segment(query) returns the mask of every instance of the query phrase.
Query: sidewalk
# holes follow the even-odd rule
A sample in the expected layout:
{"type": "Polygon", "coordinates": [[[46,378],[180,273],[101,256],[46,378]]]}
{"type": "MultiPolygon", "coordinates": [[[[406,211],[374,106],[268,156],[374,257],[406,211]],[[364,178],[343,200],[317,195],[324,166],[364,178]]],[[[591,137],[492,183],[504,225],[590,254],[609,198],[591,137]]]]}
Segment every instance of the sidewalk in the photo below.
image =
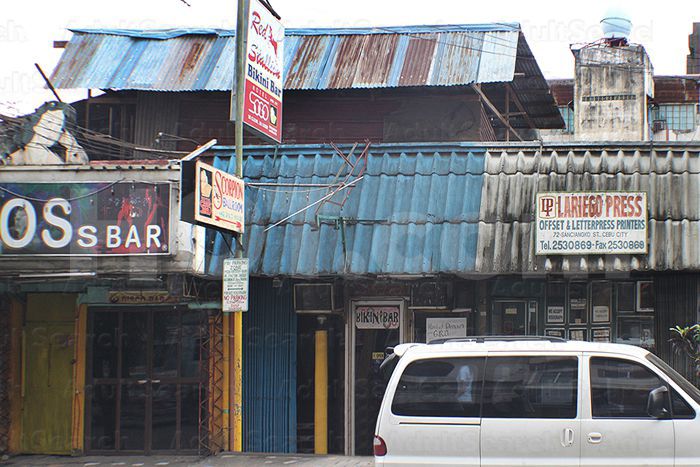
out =
{"type": "Polygon", "coordinates": [[[32,466],[43,467],[64,467],[68,466],[81,467],[158,467],[173,466],[182,467],[186,466],[201,467],[236,466],[291,466],[302,465],[308,467],[372,467],[374,462],[372,457],[354,457],[335,455],[321,456],[294,454],[237,453],[222,453],[218,455],[202,458],[194,456],[89,456],[78,457],[37,455],[33,456],[27,455],[12,457],[6,460],[0,461],[0,465],[32,466]]]}

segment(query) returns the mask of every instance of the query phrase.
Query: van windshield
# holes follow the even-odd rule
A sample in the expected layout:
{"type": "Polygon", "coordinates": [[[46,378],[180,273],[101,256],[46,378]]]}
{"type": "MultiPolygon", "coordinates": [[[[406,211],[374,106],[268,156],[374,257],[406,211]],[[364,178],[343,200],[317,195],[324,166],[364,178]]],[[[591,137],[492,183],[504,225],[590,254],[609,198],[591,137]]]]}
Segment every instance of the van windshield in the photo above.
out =
{"type": "Polygon", "coordinates": [[[700,390],[687,380],[669,365],[657,356],[651,353],[647,354],[646,358],[655,365],[660,368],[698,404],[700,404],[700,390]]]}

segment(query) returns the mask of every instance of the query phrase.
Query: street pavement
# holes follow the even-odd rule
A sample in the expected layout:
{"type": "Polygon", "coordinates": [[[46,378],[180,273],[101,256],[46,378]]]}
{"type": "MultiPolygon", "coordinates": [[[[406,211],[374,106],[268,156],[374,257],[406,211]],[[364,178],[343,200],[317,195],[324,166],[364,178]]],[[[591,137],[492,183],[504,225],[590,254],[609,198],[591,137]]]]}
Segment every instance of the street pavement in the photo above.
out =
{"type": "Polygon", "coordinates": [[[372,457],[356,457],[333,455],[324,456],[293,454],[234,453],[224,453],[211,457],[181,456],[91,456],[78,457],[37,455],[33,456],[26,455],[7,458],[3,457],[0,461],[0,465],[34,466],[41,467],[63,467],[67,466],[84,467],[156,467],[177,466],[208,467],[231,466],[239,467],[276,466],[293,466],[302,465],[306,467],[372,467],[374,462],[372,457]]]}

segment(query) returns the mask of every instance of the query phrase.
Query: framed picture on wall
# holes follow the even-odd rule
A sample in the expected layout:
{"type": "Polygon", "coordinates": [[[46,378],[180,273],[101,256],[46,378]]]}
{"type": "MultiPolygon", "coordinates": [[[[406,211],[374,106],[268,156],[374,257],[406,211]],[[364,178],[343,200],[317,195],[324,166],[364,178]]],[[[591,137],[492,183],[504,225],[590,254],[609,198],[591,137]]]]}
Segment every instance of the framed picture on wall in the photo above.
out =
{"type": "Polygon", "coordinates": [[[653,281],[638,281],[637,284],[637,311],[642,312],[654,312],[654,305],[655,297],[653,285],[653,281]]]}

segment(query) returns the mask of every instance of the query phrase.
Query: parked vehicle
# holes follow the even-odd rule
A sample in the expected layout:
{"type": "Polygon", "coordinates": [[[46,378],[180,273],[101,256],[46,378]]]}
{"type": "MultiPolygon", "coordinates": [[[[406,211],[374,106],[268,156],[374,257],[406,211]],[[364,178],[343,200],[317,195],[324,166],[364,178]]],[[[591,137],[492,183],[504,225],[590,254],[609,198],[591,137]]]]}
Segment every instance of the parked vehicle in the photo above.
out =
{"type": "Polygon", "coordinates": [[[374,443],[375,464],[379,466],[446,465],[473,466],[700,466],[700,452],[695,444],[700,437],[700,391],[659,358],[644,349],[628,345],[567,341],[555,338],[482,337],[451,340],[434,344],[401,344],[394,349],[396,364],[383,399],[376,427],[374,443]]]}

